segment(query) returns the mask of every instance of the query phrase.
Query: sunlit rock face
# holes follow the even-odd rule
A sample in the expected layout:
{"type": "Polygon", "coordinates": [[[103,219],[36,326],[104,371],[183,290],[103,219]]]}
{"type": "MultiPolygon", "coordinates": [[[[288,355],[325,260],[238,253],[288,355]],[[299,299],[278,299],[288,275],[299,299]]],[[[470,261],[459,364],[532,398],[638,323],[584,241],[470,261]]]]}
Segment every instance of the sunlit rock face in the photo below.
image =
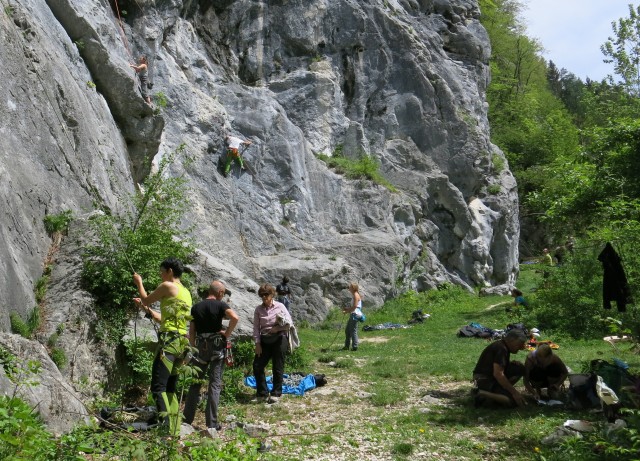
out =
{"type": "MultiPolygon", "coordinates": [[[[477,2],[460,0],[284,1],[120,1],[118,10],[105,0],[11,0],[10,20],[0,21],[0,79],[4,89],[0,104],[1,269],[1,329],[9,330],[9,311],[25,315],[35,304],[33,289],[51,245],[42,218],[69,209],[80,219],[102,202],[116,214],[127,206],[126,197],[163,156],[185,143],[185,154],[170,170],[171,175],[185,175],[191,188],[191,204],[185,216],[185,228],[193,225],[198,257],[192,268],[200,284],[221,277],[233,292],[231,303],[241,316],[240,332],[249,333],[259,285],[288,275],[293,293],[293,319],[321,320],[331,306],[349,303],[348,282],[359,282],[366,307],[373,307],[406,290],[427,290],[448,282],[469,287],[511,283],[517,271],[518,209],[516,185],[502,153],[490,143],[485,93],[489,78],[489,40],[480,23],[477,2]],[[368,157],[388,186],[328,168],[319,157],[341,155],[361,164],[368,157]],[[253,141],[244,154],[248,170],[235,167],[225,179],[218,168],[227,133],[253,141]],[[148,56],[155,107],[145,105],[130,64],[142,54],[148,56]]],[[[52,294],[46,302],[58,324],[81,287],[77,282],[84,231],[64,239],[57,261],[61,266],[51,279],[52,294]]]]}

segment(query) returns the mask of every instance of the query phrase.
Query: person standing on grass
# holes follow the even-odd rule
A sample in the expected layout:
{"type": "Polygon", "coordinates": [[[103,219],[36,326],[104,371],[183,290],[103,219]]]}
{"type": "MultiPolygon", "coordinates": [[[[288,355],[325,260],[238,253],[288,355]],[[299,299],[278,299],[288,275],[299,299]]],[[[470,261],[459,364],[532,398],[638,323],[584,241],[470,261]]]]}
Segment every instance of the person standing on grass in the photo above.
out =
{"type": "Polygon", "coordinates": [[[281,283],[276,286],[277,300],[283,304],[284,304],[288,311],[289,310],[291,294],[291,291],[288,285],[290,279],[286,276],[283,276],[281,283]]]}
{"type": "Polygon", "coordinates": [[[185,420],[189,425],[193,422],[197,406],[200,399],[201,384],[208,368],[209,370],[209,382],[207,390],[207,402],[205,410],[205,418],[208,432],[212,435],[221,429],[218,419],[218,409],[220,393],[222,388],[222,377],[225,363],[224,356],[226,345],[239,320],[238,316],[230,306],[222,300],[226,292],[226,286],[221,281],[214,281],[210,285],[206,299],[194,305],[191,309],[192,320],[190,324],[189,335],[190,344],[198,349],[197,359],[193,363],[199,370],[197,379],[189,388],[184,411],[185,420]],[[222,323],[225,318],[229,320],[228,326],[224,329],[222,323]]]}
{"type": "Polygon", "coordinates": [[[256,397],[255,402],[277,403],[282,394],[285,355],[288,345],[288,336],[289,326],[293,324],[290,314],[283,304],[274,300],[275,290],[270,284],[262,284],[258,290],[258,294],[263,302],[255,308],[253,320],[253,339],[255,346],[255,355],[253,363],[253,371],[256,382],[256,397]],[[270,359],[272,362],[273,386],[270,396],[266,380],[265,369],[270,359]]]}
{"type": "Polygon", "coordinates": [[[358,323],[362,315],[362,299],[359,290],[358,283],[352,282],[349,285],[349,290],[352,295],[352,301],[351,306],[344,308],[342,313],[349,314],[349,316],[345,330],[345,344],[342,350],[349,350],[350,346],[352,351],[357,351],[359,343],[358,336],[358,323]]]}
{"type": "Polygon", "coordinates": [[[525,400],[521,393],[516,390],[514,386],[523,376],[525,372],[525,366],[519,361],[510,361],[510,356],[525,348],[528,339],[522,330],[514,329],[507,332],[503,339],[493,342],[483,350],[473,371],[473,379],[477,388],[473,389],[476,394],[474,403],[477,408],[486,400],[490,400],[506,406],[516,405],[521,407],[525,405],[525,400]]]}
{"type": "Polygon", "coordinates": [[[160,275],[162,282],[152,293],[148,294],[143,285],[142,277],[138,273],[133,273],[133,281],[139,293],[140,298],[134,298],[134,302],[150,316],[152,320],[160,324],[158,336],[158,346],[152,366],[151,389],[158,413],[168,416],[160,416],[160,420],[168,423],[170,434],[175,435],[180,429],[179,401],[176,392],[179,371],[188,344],[185,338],[192,300],[189,290],[182,285],[180,278],[184,270],[183,262],[175,258],[169,258],[160,263],[160,275]],[[160,312],[153,311],[150,307],[154,302],[160,302],[160,312]]]}

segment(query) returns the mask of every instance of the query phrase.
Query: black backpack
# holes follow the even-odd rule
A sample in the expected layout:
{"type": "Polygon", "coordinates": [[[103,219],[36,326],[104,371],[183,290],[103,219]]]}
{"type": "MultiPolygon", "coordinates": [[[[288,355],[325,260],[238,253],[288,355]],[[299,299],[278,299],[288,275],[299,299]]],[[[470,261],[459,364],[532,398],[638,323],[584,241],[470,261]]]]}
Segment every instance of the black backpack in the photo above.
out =
{"type": "Polygon", "coordinates": [[[594,373],[581,373],[577,374],[570,374],[569,377],[568,403],[569,407],[576,409],[584,409],[593,408],[600,405],[600,400],[597,394],[596,389],[597,375],[594,373]]]}

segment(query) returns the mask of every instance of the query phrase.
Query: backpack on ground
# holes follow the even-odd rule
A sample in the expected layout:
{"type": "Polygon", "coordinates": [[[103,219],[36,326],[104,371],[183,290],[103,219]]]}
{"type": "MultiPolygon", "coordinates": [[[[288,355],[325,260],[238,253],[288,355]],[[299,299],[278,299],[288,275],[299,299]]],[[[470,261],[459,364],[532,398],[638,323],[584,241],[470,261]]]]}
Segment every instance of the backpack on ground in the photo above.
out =
{"type": "Polygon", "coordinates": [[[593,408],[600,405],[600,400],[596,391],[597,375],[593,373],[580,373],[578,374],[570,374],[569,376],[568,403],[569,407],[576,409],[584,409],[593,408]]]}

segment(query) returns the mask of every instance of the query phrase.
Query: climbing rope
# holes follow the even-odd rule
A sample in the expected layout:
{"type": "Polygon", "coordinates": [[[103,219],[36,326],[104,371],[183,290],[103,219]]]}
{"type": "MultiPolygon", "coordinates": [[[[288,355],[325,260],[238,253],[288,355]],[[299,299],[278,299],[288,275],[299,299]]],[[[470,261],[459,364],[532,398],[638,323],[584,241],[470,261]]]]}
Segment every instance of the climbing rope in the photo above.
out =
{"type": "Polygon", "coordinates": [[[121,36],[126,50],[131,60],[135,65],[135,60],[130,50],[123,24],[121,23],[123,22],[121,16],[118,3],[118,0],[113,0],[116,8],[118,27],[121,36]]]}

